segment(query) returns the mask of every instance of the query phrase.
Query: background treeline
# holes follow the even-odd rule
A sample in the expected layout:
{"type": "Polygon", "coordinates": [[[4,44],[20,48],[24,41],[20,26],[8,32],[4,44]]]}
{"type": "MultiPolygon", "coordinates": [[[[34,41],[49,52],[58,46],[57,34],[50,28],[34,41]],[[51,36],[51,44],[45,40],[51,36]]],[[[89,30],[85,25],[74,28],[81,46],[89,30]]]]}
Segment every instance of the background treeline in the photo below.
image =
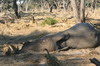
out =
{"type": "MultiPolygon", "coordinates": [[[[75,19],[76,19],[76,22],[85,22],[86,16],[85,12],[88,7],[89,9],[90,7],[91,11],[99,8],[100,6],[100,0],[0,0],[0,12],[7,12],[5,13],[11,12],[9,13],[14,12],[15,14],[18,19],[21,18],[20,14],[24,12],[29,12],[27,13],[31,12],[31,13],[38,10],[38,11],[42,11],[46,10],[51,13],[54,11],[52,10],[63,10],[64,12],[73,11],[75,19]]],[[[33,19],[34,21],[34,16],[33,19]]]]}
{"type": "MultiPolygon", "coordinates": [[[[10,11],[12,11],[15,5],[14,3],[13,5],[14,1],[16,1],[18,6],[19,11],[30,11],[38,8],[39,9],[51,9],[48,11],[52,12],[52,9],[66,9],[66,10],[70,8],[71,4],[70,5],[70,0],[4,0],[0,0],[0,11],[2,12],[3,11],[7,11],[5,10],[10,11]]],[[[88,9],[88,7],[91,8],[96,9],[94,8],[99,8],[100,6],[100,0],[87,0],[85,1],[85,5],[88,9]]],[[[81,1],[80,0],[76,0],[77,3],[81,1]]]]}

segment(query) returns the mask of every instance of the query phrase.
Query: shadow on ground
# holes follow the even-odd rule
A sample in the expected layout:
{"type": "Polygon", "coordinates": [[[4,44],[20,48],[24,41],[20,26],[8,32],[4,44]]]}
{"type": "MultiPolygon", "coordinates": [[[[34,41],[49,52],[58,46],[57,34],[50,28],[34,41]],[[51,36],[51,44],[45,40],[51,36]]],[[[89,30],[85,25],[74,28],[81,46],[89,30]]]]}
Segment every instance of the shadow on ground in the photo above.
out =
{"type": "Polygon", "coordinates": [[[31,33],[28,35],[24,35],[12,36],[4,35],[0,35],[0,42],[1,46],[3,44],[18,44],[18,43],[30,41],[43,36],[49,33],[46,31],[41,31],[35,30],[35,31],[31,33]]]}

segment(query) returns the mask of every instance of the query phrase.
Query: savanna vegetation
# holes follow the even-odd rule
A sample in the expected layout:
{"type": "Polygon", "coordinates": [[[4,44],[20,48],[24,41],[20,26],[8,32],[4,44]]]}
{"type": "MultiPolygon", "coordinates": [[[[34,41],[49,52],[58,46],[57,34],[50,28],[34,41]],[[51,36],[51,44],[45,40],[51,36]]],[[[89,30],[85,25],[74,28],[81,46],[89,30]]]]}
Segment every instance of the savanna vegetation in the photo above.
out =
{"type": "MultiPolygon", "coordinates": [[[[100,31],[100,0],[0,0],[0,66],[95,66],[95,64],[91,63],[93,61],[97,59],[100,60],[100,49],[99,47],[90,49],[72,49],[68,51],[63,51],[59,52],[55,51],[54,52],[50,52],[47,50],[44,51],[46,52],[34,52],[15,54],[10,54],[10,56],[7,56],[3,53],[5,52],[9,50],[9,51],[13,51],[12,50],[11,48],[9,49],[9,47],[13,47],[15,48],[24,45],[25,43],[33,41],[48,34],[52,34],[60,32],[65,30],[69,28],[78,23],[88,23],[92,25],[96,29],[99,31],[100,31]],[[92,59],[93,58],[95,59],[92,59]]],[[[99,64],[100,64],[100,63],[98,60],[99,64]]]]}

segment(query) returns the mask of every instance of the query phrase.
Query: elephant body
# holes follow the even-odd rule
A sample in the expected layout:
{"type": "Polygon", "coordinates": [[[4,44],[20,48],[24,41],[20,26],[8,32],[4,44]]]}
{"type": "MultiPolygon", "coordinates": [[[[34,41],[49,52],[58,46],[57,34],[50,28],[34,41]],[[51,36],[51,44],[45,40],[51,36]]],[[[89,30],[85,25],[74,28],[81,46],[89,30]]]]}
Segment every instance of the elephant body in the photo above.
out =
{"type": "Polygon", "coordinates": [[[91,48],[95,47],[99,45],[99,40],[100,42],[99,37],[99,33],[94,27],[87,23],[80,23],[76,25],[65,31],[66,33],[67,31],[70,35],[70,38],[67,40],[66,41],[67,46],[73,48],[91,48]]]}
{"type": "Polygon", "coordinates": [[[22,49],[22,51],[26,51],[25,52],[32,50],[30,51],[43,51],[44,49],[48,49],[49,51],[53,51],[64,48],[64,47],[77,48],[92,48],[98,46],[99,46],[99,40],[100,42],[99,38],[99,34],[100,34],[94,27],[87,23],[81,23],[77,24],[70,28],[66,30],[55,34],[47,35],[41,38],[29,43],[30,44],[25,44],[22,49]]]}

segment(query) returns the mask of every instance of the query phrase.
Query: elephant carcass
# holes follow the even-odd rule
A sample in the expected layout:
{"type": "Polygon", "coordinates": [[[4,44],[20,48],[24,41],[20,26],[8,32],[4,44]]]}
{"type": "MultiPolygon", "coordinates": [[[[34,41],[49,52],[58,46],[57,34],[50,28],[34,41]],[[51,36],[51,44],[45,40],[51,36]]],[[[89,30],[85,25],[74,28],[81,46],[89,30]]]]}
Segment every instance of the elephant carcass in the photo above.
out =
{"type": "MultiPolygon", "coordinates": [[[[23,46],[21,51],[23,52],[34,51],[44,51],[44,49],[48,49],[50,51],[54,51],[58,49],[58,48],[57,44],[56,44],[58,40],[62,40],[63,41],[59,42],[61,43],[66,40],[67,40],[69,36],[66,36],[69,34],[64,35],[66,34],[63,34],[63,32],[60,32],[56,34],[50,34],[43,37],[35,40],[29,43],[24,44],[24,46],[23,46]],[[63,40],[61,39],[65,39],[63,40]]],[[[60,45],[61,44],[59,44],[59,45],[60,45]]]]}
{"type": "Polygon", "coordinates": [[[96,31],[94,27],[87,23],[81,23],[77,24],[70,28],[66,30],[55,34],[47,35],[30,43],[26,44],[24,44],[23,48],[22,46],[22,51],[26,51],[25,52],[32,50],[30,51],[43,51],[44,49],[48,49],[50,51],[54,51],[60,49],[67,48],[65,47],[70,48],[90,48],[95,47],[99,45],[98,42],[99,41],[98,38],[99,32],[97,30],[96,31]]]}
{"type": "MultiPolygon", "coordinates": [[[[67,35],[69,33],[70,36],[68,40],[66,40],[66,48],[92,48],[96,47],[100,45],[99,43],[100,41],[99,36],[100,38],[100,34],[94,27],[87,23],[80,23],[78,24],[77,24],[74,26],[65,31],[64,30],[65,34],[67,31],[67,35]]],[[[63,50],[65,48],[64,46],[63,50]]]]}

